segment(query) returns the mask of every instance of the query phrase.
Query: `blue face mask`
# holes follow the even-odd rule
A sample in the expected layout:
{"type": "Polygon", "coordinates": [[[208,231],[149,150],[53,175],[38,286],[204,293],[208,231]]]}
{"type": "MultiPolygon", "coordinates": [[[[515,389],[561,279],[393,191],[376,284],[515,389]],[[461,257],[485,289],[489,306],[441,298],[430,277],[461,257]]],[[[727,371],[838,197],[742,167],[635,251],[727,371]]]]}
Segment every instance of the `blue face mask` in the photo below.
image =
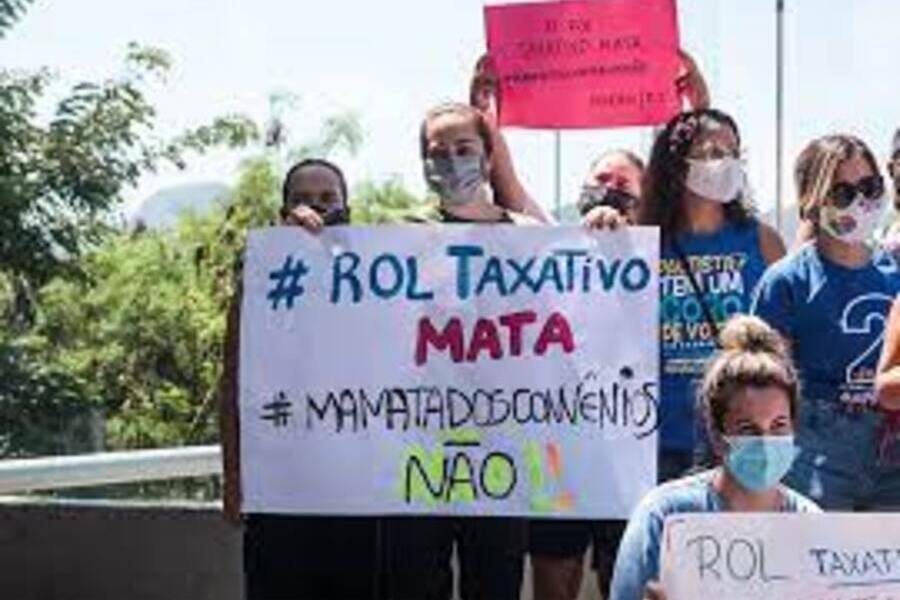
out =
{"type": "Polygon", "coordinates": [[[725,461],[726,467],[744,489],[754,492],[764,491],[778,484],[790,468],[796,456],[796,449],[793,436],[730,436],[725,438],[729,448],[725,461]]]}

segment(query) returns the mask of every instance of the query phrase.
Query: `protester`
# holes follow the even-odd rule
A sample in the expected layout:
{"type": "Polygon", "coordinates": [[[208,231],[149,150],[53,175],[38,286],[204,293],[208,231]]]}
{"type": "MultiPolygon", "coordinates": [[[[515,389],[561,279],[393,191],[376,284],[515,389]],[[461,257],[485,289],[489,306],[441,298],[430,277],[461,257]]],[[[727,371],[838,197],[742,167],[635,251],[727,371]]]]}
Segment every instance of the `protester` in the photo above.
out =
{"type": "Polygon", "coordinates": [[[649,493],[640,503],[629,520],[616,561],[610,600],[640,600],[646,596],[648,584],[658,580],[660,572],[660,542],[666,517],[675,514],[705,512],[819,512],[814,503],[779,482],[790,467],[795,455],[793,434],[798,415],[799,394],[797,377],[783,341],[773,329],[757,318],[742,315],[733,318],[723,328],[720,338],[721,349],[707,364],[699,391],[717,464],[713,469],[662,484],[649,493]]]}
{"type": "Polygon", "coordinates": [[[657,136],[643,182],[639,224],[660,226],[662,245],[660,276],[661,292],[661,406],[659,473],[661,481],[676,477],[693,465],[695,452],[703,451],[705,428],[698,427],[693,390],[707,358],[714,352],[720,327],[731,315],[748,312],[753,290],[767,265],[784,256],[785,248],[778,234],[756,218],[748,194],[740,153],[740,134],[732,118],[716,109],[685,112],[673,118],[657,136]]]}
{"type": "MultiPolygon", "coordinates": [[[[247,600],[295,600],[299,598],[315,598],[319,600],[368,600],[379,597],[380,520],[364,517],[314,517],[260,514],[246,514],[243,518],[243,534],[245,590],[247,600]]],[[[284,224],[300,225],[310,231],[320,231],[323,227],[348,224],[350,215],[346,182],[340,169],[329,161],[310,159],[298,163],[287,172],[283,186],[281,217],[284,224]]],[[[221,404],[225,488],[224,499],[226,516],[233,522],[240,522],[240,472],[238,398],[241,293],[239,287],[228,313],[221,404]]]]}
{"type": "MultiPolygon", "coordinates": [[[[583,575],[583,557],[589,543],[593,546],[592,565],[596,573],[599,590],[607,598],[615,558],[625,522],[618,520],[591,522],[586,521],[532,520],[529,526],[529,545],[532,561],[535,600],[575,600],[581,587],[583,575]]],[[[597,229],[616,229],[637,223],[644,163],[635,153],[624,149],[617,149],[603,153],[590,165],[577,205],[584,226],[597,229]]],[[[709,104],[709,93],[705,81],[694,60],[684,51],[679,52],[681,63],[675,84],[684,105],[693,108],[706,108],[709,104]]]]}
{"type": "Polygon", "coordinates": [[[891,433],[890,422],[878,406],[873,386],[884,321],[900,286],[900,275],[894,261],[882,250],[872,251],[868,243],[885,207],[884,184],[871,151],[860,139],[845,135],[830,135],[811,142],[799,156],[796,169],[801,217],[813,225],[813,240],[774,266],[763,276],[752,310],[780,331],[790,342],[804,388],[802,418],[798,425],[798,442],[801,452],[786,481],[828,509],[841,510],[867,509],[887,510],[900,508],[900,469],[885,463],[879,455],[891,433]]]}
{"type": "MultiPolygon", "coordinates": [[[[521,592],[527,531],[524,520],[516,518],[492,517],[449,518],[445,517],[399,517],[391,520],[389,530],[389,588],[391,600],[450,600],[453,586],[450,561],[455,542],[460,569],[460,593],[462,600],[518,600],[521,592]]],[[[494,204],[495,192],[490,183],[489,176],[494,147],[490,127],[480,112],[463,104],[447,104],[428,111],[421,128],[420,147],[426,181],[438,200],[438,206],[428,216],[414,220],[447,224],[537,224],[534,219],[494,204]]]]}

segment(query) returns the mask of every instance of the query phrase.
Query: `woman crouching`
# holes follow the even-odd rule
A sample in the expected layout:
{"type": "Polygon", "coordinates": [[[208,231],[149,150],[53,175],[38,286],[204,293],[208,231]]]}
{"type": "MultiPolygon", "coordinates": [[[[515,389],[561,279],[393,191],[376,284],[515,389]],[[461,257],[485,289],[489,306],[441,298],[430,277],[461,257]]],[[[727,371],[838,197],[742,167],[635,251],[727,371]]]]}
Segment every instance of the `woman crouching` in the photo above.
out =
{"type": "Polygon", "coordinates": [[[721,350],[707,365],[700,391],[718,467],[657,486],[641,501],[629,521],[617,556],[610,596],[611,600],[636,600],[665,597],[656,582],[659,576],[660,546],[665,518],[671,514],[705,512],[819,512],[819,508],[810,500],[779,483],[791,466],[796,453],[793,435],[798,403],[798,379],[784,343],[777,333],[759,318],[739,315],[727,323],[721,335],[721,350]]]}

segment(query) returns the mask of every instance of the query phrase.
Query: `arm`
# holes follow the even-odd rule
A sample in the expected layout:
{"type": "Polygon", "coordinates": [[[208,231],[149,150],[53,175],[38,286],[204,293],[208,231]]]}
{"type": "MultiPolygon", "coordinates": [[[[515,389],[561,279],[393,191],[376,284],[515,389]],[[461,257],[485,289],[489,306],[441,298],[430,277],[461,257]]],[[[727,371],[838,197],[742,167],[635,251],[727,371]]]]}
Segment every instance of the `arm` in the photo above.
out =
{"type": "Polygon", "coordinates": [[[710,93],[705,79],[693,58],[685,50],[679,49],[680,66],[679,73],[675,81],[677,90],[682,100],[683,105],[690,110],[699,110],[709,108],[711,103],[710,93]]]}
{"type": "Polygon", "coordinates": [[[504,208],[528,215],[545,224],[554,224],[555,222],[546,212],[527,192],[516,174],[511,154],[505,139],[498,127],[492,125],[491,130],[493,145],[493,153],[491,161],[490,172],[491,185],[495,192],[495,201],[504,208]]]}
{"type": "Polygon", "coordinates": [[[470,85],[470,104],[481,112],[489,126],[493,150],[490,166],[490,182],[495,194],[495,202],[503,208],[533,217],[541,223],[552,224],[555,222],[545,211],[527,192],[516,174],[511,153],[505,138],[498,126],[500,107],[499,85],[491,60],[487,55],[478,60],[470,85]]]}
{"type": "Polygon", "coordinates": [[[882,408],[892,411],[900,410],[900,300],[895,300],[892,307],[887,323],[883,348],[877,371],[876,384],[876,391],[879,402],[882,408]]]}
{"type": "Polygon", "coordinates": [[[785,256],[786,252],[786,247],[780,235],[775,229],[764,223],[760,223],[759,230],[760,251],[767,265],[770,265],[785,256]]]}
{"type": "Polygon", "coordinates": [[[646,497],[637,507],[629,520],[617,554],[609,596],[610,600],[642,600],[647,592],[647,585],[659,578],[660,543],[663,530],[663,520],[661,514],[652,508],[653,503],[646,497]]]}
{"type": "Polygon", "coordinates": [[[224,483],[223,500],[225,519],[234,524],[240,523],[241,496],[239,422],[238,404],[239,376],[240,318],[241,288],[240,283],[228,309],[224,346],[224,364],[220,384],[220,420],[224,483]]]}

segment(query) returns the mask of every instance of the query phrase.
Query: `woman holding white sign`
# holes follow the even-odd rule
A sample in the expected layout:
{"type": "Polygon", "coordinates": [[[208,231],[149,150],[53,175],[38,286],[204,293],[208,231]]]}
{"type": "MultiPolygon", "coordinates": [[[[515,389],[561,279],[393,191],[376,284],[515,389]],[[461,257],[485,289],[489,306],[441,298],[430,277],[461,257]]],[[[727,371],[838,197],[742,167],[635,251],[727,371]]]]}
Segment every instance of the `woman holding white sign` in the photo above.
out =
{"type": "MultiPolygon", "coordinates": [[[[453,589],[451,559],[455,544],[460,568],[460,596],[465,600],[519,600],[523,576],[527,529],[523,519],[496,517],[463,517],[396,517],[389,521],[387,545],[389,570],[388,591],[391,600],[450,600],[453,589]]],[[[420,148],[426,182],[439,201],[435,210],[410,220],[429,223],[483,225],[500,224],[537,224],[534,219],[505,208],[499,204],[502,197],[491,183],[490,174],[494,148],[490,125],[481,112],[467,105],[452,103],[436,107],[427,113],[420,130],[420,148]]],[[[505,198],[505,205],[522,205],[505,198]]]]}
{"type": "Polygon", "coordinates": [[[633,513],[620,546],[611,587],[611,600],[639,600],[649,596],[647,586],[658,580],[660,571],[660,542],[666,517],[672,514],[727,511],[748,512],[819,512],[814,503],[779,482],[790,468],[795,455],[793,432],[798,408],[798,380],[783,341],[775,331],[757,318],[739,315],[727,323],[720,336],[721,350],[707,366],[700,391],[709,429],[711,444],[720,466],[707,471],[663,484],[648,494],[633,513]]]}
{"type": "MultiPolygon", "coordinates": [[[[274,514],[241,514],[241,474],[238,412],[238,393],[241,291],[239,287],[230,307],[227,321],[222,389],[221,419],[225,483],[224,508],[229,521],[243,524],[243,551],[246,600],[271,600],[301,598],[315,598],[319,600],[373,600],[381,597],[379,582],[380,521],[370,517],[335,517],[274,514]]],[[[321,159],[308,159],[295,164],[285,176],[282,192],[281,223],[301,227],[311,232],[321,231],[323,227],[348,224],[350,216],[346,181],[340,169],[332,163],[321,159]]]]}

